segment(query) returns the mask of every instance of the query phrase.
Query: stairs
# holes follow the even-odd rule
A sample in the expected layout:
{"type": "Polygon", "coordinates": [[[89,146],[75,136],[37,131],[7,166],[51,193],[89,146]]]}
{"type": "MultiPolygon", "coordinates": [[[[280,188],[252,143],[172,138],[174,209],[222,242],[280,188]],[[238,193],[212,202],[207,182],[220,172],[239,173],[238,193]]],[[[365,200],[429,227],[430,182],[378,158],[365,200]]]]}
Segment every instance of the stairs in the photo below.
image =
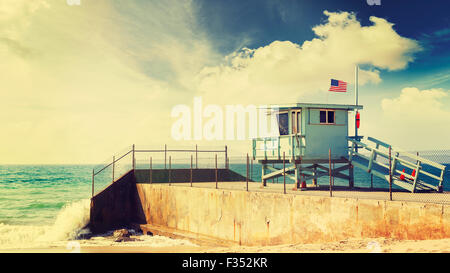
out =
{"type": "Polygon", "coordinates": [[[371,137],[367,137],[367,144],[353,138],[347,138],[351,143],[351,147],[349,147],[349,159],[352,165],[362,169],[384,180],[388,183],[392,176],[392,184],[411,192],[428,192],[432,191],[441,192],[442,190],[443,179],[446,167],[443,165],[413,154],[392,148],[391,145],[371,137]]]}

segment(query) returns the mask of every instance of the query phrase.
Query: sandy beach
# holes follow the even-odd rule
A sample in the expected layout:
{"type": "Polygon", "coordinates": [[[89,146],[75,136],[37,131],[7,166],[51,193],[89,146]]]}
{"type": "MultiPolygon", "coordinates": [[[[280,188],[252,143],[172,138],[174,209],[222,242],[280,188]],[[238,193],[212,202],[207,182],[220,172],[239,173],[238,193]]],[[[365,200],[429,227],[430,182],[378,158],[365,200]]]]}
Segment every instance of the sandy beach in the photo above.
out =
{"type": "Polygon", "coordinates": [[[229,247],[213,246],[210,244],[194,244],[187,241],[177,240],[179,244],[171,246],[157,246],[150,244],[146,245],[145,243],[138,244],[131,242],[116,243],[112,241],[109,243],[104,242],[97,245],[85,240],[73,241],[69,244],[65,243],[61,243],[47,247],[12,249],[0,250],[0,252],[13,253],[116,253],[450,253],[450,239],[426,240],[403,240],[380,238],[368,238],[366,239],[351,239],[335,242],[311,244],[294,244],[270,246],[235,246],[229,247]],[[79,243],[79,248],[73,246],[77,245],[72,242],[79,243]]]}

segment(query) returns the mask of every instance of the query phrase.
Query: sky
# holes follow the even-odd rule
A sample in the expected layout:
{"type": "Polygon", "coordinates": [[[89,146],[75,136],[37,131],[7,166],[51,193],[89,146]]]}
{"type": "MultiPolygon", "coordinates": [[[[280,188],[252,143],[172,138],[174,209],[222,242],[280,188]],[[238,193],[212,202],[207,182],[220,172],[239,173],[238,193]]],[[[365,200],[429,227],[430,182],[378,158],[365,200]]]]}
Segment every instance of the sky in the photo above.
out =
{"type": "Polygon", "coordinates": [[[442,150],[450,148],[450,17],[443,1],[381,0],[381,5],[369,5],[366,0],[331,1],[281,0],[169,0],[165,1],[63,0],[0,0],[0,164],[77,164],[102,162],[133,144],[149,147],[192,147],[196,144],[207,147],[228,145],[231,154],[244,154],[251,148],[249,140],[175,140],[171,129],[176,120],[171,111],[180,104],[192,108],[195,98],[201,98],[203,105],[216,105],[224,110],[227,105],[260,105],[305,102],[354,104],[354,66],[359,65],[359,102],[362,106],[360,135],[374,137],[406,150],[442,150]],[[332,78],[349,82],[348,93],[327,92],[332,78]]]}

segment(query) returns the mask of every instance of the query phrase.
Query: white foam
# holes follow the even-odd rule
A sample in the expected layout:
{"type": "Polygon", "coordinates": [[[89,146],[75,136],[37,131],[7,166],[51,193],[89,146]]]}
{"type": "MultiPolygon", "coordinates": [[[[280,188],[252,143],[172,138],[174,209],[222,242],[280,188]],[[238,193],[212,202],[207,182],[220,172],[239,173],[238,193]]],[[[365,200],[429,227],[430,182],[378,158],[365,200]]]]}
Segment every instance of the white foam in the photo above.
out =
{"type": "Polygon", "coordinates": [[[118,245],[137,246],[161,247],[182,246],[197,246],[197,245],[187,240],[183,239],[174,239],[162,236],[154,235],[156,236],[144,235],[140,235],[142,236],[137,236],[135,237],[141,241],[133,241],[122,243],[114,243],[114,245],[118,245]]]}
{"type": "Polygon", "coordinates": [[[38,238],[37,237],[37,241],[51,242],[54,241],[70,240],[75,239],[79,231],[88,224],[89,220],[90,212],[90,199],[84,199],[70,204],[61,209],[56,218],[55,222],[47,232],[38,238]]]}
{"type": "Polygon", "coordinates": [[[43,235],[50,226],[25,226],[11,225],[7,225],[0,223],[0,249],[2,249],[32,247],[34,246],[34,241],[39,237],[43,235]]]}
{"type": "MultiPolygon", "coordinates": [[[[54,246],[64,247],[82,233],[87,231],[82,228],[88,224],[89,220],[90,200],[86,199],[71,203],[62,208],[58,214],[53,225],[31,226],[7,225],[0,223],[0,250],[35,248],[46,248],[54,246]]],[[[112,231],[99,236],[93,237],[88,240],[76,240],[81,246],[142,246],[153,247],[192,246],[197,246],[189,241],[181,239],[173,239],[161,236],[137,235],[131,237],[138,239],[137,241],[121,242],[114,242],[115,238],[112,237],[112,231]]]]}
{"type": "Polygon", "coordinates": [[[134,241],[122,242],[114,242],[115,238],[110,236],[106,237],[99,236],[93,237],[88,240],[81,240],[77,241],[83,246],[135,246],[137,247],[142,246],[155,248],[162,247],[187,246],[195,247],[199,246],[187,240],[183,239],[174,239],[162,236],[154,235],[156,236],[144,235],[130,236],[138,240],[134,241]]]}
{"type": "Polygon", "coordinates": [[[63,207],[58,214],[53,225],[31,226],[7,225],[0,223],[0,249],[21,248],[30,248],[46,246],[53,242],[70,240],[75,239],[78,233],[89,221],[89,217],[90,199],[85,199],[83,200],[77,201],[63,207]]]}

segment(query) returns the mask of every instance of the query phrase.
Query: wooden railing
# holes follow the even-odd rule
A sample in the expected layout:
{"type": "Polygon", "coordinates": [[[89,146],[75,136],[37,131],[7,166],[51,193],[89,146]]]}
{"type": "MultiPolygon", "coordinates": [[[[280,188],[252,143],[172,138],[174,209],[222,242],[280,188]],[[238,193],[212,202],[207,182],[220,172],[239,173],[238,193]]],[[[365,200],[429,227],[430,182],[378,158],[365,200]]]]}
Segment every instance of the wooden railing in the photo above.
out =
{"type": "Polygon", "coordinates": [[[353,156],[357,156],[366,159],[368,162],[367,166],[356,162],[351,163],[386,180],[386,175],[390,175],[394,177],[398,180],[403,180],[411,184],[411,191],[415,192],[419,184],[431,189],[438,191],[442,191],[442,186],[444,179],[444,175],[446,166],[432,161],[415,154],[397,149],[392,148],[392,146],[384,142],[368,136],[367,140],[373,143],[375,147],[371,147],[367,144],[352,138],[347,139],[352,143],[349,152],[349,160],[352,161],[353,156]],[[420,174],[437,181],[438,186],[427,183],[424,181],[418,179],[420,174]],[[399,163],[404,166],[413,170],[414,170],[412,174],[408,174],[402,170],[397,169],[399,163]],[[436,169],[439,175],[436,175],[424,170],[424,165],[427,165],[436,169]],[[375,165],[380,166],[390,171],[390,173],[382,173],[374,169],[375,165]],[[391,164],[386,164],[376,160],[378,156],[386,158],[391,164]],[[369,152],[369,156],[356,151],[356,147],[358,147],[369,152]],[[390,148],[391,153],[388,152],[390,148]]]}

